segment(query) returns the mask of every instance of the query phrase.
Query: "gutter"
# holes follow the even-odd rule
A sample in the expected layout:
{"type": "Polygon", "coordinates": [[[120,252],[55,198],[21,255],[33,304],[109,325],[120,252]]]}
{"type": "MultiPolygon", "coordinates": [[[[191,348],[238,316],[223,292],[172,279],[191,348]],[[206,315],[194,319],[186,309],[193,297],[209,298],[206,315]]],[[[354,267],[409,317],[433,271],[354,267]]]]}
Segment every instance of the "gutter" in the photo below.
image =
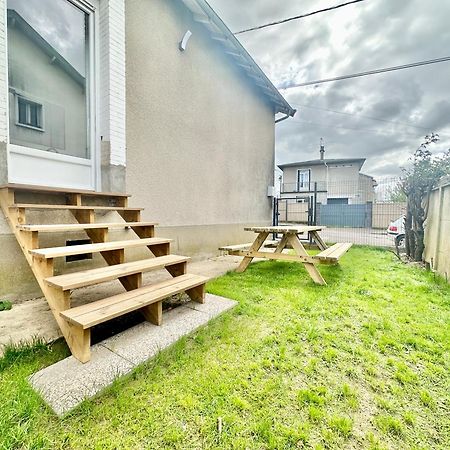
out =
{"type": "Polygon", "coordinates": [[[279,119],[275,120],[275,124],[277,124],[286,120],[292,117],[294,117],[297,112],[297,110],[293,109],[290,113],[286,114],[286,116],[279,119]]]}

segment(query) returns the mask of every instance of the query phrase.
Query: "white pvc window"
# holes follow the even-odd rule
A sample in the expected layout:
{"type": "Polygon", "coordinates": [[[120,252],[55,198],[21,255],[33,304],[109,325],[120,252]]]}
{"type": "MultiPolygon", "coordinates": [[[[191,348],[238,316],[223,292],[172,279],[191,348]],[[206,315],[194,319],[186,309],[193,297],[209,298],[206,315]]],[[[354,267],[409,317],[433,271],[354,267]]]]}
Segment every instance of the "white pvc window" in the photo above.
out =
{"type": "Polygon", "coordinates": [[[43,115],[43,105],[39,103],[18,95],[16,95],[16,125],[29,128],[39,131],[44,131],[43,122],[44,122],[43,115]]]}
{"type": "Polygon", "coordinates": [[[297,179],[298,189],[301,190],[309,190],[310,182],[310,170],[298,170],[297,175],[297,179]]]}

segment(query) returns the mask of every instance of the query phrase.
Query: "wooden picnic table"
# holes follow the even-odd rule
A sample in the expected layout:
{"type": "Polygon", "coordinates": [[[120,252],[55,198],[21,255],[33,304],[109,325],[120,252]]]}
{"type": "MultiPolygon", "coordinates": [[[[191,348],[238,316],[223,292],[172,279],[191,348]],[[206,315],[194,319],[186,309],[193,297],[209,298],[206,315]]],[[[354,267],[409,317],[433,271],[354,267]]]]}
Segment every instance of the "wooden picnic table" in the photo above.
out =
{"type": "Polygon", "coordinates": [[[244,272],[254,258],[260,258],[274,260],[293,261],[303,263],[307,271],[315,283],[322,285],[327,284],[315,264],[337,264],[340,257],[353,245],[349,243],[341,243],[328,247],[318,232],[325,230],[326,226],[300,226],[278,226],[246,227],[245,231],[255,232],[257,235],[253,243],[223,247],[219,250],[227,251],[229,255],[242,256],[243,259],[236,271],[239,272],[244,272]],[[317,248],[322,251],[319,254],[312,256],[308,254],[304,245],[306,240],[314,242],[317,248]],[[281,239],[275,241],[267,239],[271,233],[278,235],[282,235],[281,239]],[[293,249],[295,254],[287,254],[282,252],[287,248],[293,249]],[[262,249],[271,247],[276,249],[273,251],[262,251],[262,249]]]}

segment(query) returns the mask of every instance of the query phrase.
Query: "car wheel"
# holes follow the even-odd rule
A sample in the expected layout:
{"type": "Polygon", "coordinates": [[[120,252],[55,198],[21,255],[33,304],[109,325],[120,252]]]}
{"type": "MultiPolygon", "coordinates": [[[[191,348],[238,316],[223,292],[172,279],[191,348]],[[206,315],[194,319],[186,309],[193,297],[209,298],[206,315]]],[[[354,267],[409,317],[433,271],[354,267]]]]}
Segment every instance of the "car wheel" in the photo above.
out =
{"type": "Polygon", "coordinates": [[[396,242],[396,246],[399,247],[403,247],[405,244],[405,237],[404,235],[400,235],[395,238],[396,242]]]}

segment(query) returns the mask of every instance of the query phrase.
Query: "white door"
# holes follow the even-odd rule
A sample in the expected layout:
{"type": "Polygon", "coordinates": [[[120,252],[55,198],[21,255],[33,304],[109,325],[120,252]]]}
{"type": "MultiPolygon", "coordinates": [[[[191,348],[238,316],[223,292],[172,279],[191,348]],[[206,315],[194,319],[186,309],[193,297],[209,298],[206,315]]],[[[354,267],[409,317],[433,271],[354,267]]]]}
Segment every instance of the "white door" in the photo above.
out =
{"type": "Polygon", "coordinates": [[[85,1],[67,0],[7,0],[9,101],[8,179],[10,183],[30,184],[55,187],[94,190],[98,187],[97,153],[95,89],[94,12],[85,1]]]}

